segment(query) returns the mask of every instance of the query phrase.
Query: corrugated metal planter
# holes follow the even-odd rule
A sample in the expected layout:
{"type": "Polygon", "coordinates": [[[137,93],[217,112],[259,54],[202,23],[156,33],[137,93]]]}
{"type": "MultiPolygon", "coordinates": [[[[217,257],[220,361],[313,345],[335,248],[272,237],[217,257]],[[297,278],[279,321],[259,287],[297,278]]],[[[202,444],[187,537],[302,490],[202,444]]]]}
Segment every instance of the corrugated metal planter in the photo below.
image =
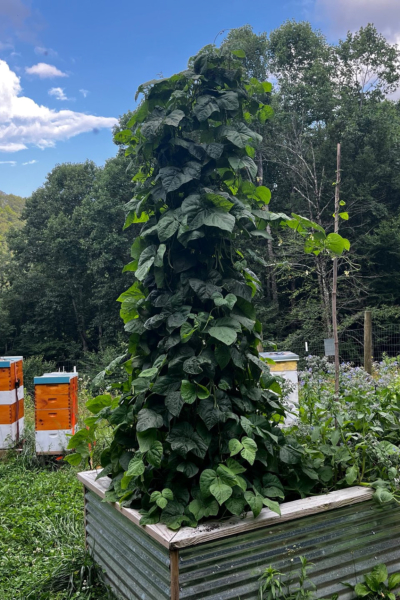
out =
{"type": "Polygon", "coordinates": [[[372,490],[358,486],[324,495],[281,504],[282,517],[265,508],[255,520],[251,514],[242,519],[233,517],[226,521],[205,523],[194,529],[185,527],[174,533],[163,525],[139,526],[140,515],[137,511],[101,502],[108,485],[107,478],[95,481],[96,470],[77,475],[85,488],[85,503],[87,544],[95,559],[104,568],[108,583],[123,599],[160,600],[164,599],[175,600],[191,599],[202,600],[255,600],[258,596],[258,579],[266,567],[271,565],[288,575],[298,568],[297,556],[304,555],[315,564],[310,576],[318,588],[318,597],[327,598],[337,592],[341,600],[352,598],[352,593],[340,583],[344,581],[355,583],[362,580],[362,575],[378,563],[385,562],[390,573],[400,570],[400,507],[396,505],[380,508],[371,500],[372,490]]]}

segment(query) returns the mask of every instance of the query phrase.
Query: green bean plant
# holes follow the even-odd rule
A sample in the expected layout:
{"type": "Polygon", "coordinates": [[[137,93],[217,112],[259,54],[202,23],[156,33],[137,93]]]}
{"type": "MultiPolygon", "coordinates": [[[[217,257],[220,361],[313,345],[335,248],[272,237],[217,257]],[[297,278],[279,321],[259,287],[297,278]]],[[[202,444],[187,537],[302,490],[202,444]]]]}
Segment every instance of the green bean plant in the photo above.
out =
{"type": "Polygon", "coordinates": [[[213,49],[195,56],[188,70],[166,79],[152,81],[139,87],[144,98],[124,130],[117,133],[115,139],[126,147],[126,155],[131,157],[136,172],[134,197],[128,204],[125,228],[137,223],[142,227],[131,248],[132,260],[124,269],[135,274],[135,283],[120,296],[121,312],[129,338],[129,359],[122,358],[128,376],[124,382],[112,384],[119,396],[104,394],[86,404],[93,414],[69,444],[76,452],[67,459],[75,465],[88,456],[87,443],[94,441],[96,424],[105,418],[114,428],[112,443],[101,453],[102,476],[110,476],[111,483],[105,499],[141,509],[143,524],[163,523],[174,530],[183,525],[195,526],[202,518],[238,515],[250,508],[256,517],[264,505],[279,513],[278,501],[284,499],[284,486],[279,477],[279,462],[295,472],[292,452],[277,421],[285,413],[280,401],[280,385],[270,374],[267,362],[258,357],[263,334],[252,300],[260,284],[239,247],[254,238],[270,239],[267,227],[290,226],[303,236],[307,252],[342,252],[349,243],[335,234],[328,235],[317,225],[297,215],[289,216],[267,210],[271,194],[267,187],[257,184],[256,154],[263,139],[256,129],[274,114],[268,102],[272,84],[246,78],[241,64],[245,52],[213,49]]]}

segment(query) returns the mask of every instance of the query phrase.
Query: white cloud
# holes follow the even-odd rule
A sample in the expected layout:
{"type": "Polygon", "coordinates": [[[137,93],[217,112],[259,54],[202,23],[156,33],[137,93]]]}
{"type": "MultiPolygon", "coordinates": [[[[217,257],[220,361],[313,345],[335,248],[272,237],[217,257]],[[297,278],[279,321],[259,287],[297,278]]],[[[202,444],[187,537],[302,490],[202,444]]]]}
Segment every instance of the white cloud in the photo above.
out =
{"type": "Polygon", "coordinates": [[[65,94],[64,92],[64,88],[58,87],[54,87],[56,88],[51,88],[48,92],[49,95],[54,96],[57,100],[64,101],[68,100],[68,98],[65,94]]]}
{"type": "Polygon", "coordinates": [[[88,96],[89,92],[89,91],[84,89],[80,89],[79,91],[83,96],[85,98],[88,96]]]}
{"type": "Polygon", "coordinates": [[[348,30],[354,31],[369,23],[373,23],[380,33],[384,34],[392,42],[397,41],[400,33],[400,0],[316,0],[315,9],[318,16],[325,21],[327,21],[335,33],[345,34],[348,30]]]}
{"type": "Polygon", "coordinates": [[[42,80],[44,78],[63,77],[68,77],[68,75],[55,67],[55,66],[44,63],[38,63],[38,64],[25,68],[26,73],[39,76],[42,80]]]}
{"type": "Polygon", "coordinates": [[[23,165],[29,165],[34,164],[38,162],[38,161],[34,159],[23,163],[21,164],[23,165]]]}
{"type": "Polygon", "coordinates": [[[0,60],[0,152],[15,152],[27,148],[30,144],[42,148],[53,147],[57,141],[65,140],[85,132],[96,132],[102,128],[111,128],[118,123],[117,119],[110,117],[102,117],[66,110],[57,111],[37,104],[33,99],[20,95],[21,91],[20,78],[9,67],[5,61],[0,60]]]}
{"type": "Polygon", "coordinates": [[[16,167],[17,162],[15,161],[0,161],[0,165],[9,165],[14,167],[15,165],[16,167]]]}
{"type": "Polygon", "coordinates": [[[46,56],[55,57],[58,55],[57,52],[50,48],[40,47],[42,46],[36,46],[34,49],[35,54],[40,55],[46,56]]]}

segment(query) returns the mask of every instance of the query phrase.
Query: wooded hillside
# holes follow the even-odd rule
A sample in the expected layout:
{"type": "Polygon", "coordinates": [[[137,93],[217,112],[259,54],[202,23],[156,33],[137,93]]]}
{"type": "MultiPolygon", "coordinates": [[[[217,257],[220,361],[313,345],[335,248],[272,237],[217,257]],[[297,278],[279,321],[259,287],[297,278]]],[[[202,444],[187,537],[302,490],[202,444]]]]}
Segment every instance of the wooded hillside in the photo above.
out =
{"type": "MultiPolygon", "coordinates": [[[[230,32],[222,44],[245,51],[244,67],[250,80],[253,76],[273,83],[270,101],[274,113],[257,125],[263,140],[256,149],[249,148],[248,153],[258,166],[257,181],[271,189],[271,212],[303,215],[330,233],[334,226],[334,198],[336,175],[336,143],[342,145],[340,234],[349,239],[352,247],[339,262],[338,324],[342,330],[357,325],[366,307],[372,309],[376,319],[400,321],[400,104],[396,99],[400,78],[399,51],[370,25],[332,45],[308,23],[289,21],[273,32],[256,35],[248,25],[230,32]]],[[[45,182],[26,202],[22,215],[25,226],[7,239],[14,257],[3,272],[0,294],[0,352],[39,354],[59,360],[76,359],[88,350],[96,352],[126,340],[116,299],[133,278],[133,272],[122,273],[136,232],[131,228],[123,232],[124,206],[132,197],[132,176],[140,177],[120,140],[117,155],[100,168],[91,163],[57,165],[45,182]]],[[[266,340],[286,340],[287,349],[297,341],[321,339],[332,334],[331,311],[332,261],[326,254],[311,251],[305,254],[302,241],[292,230],[278,231],[270,221],[269,236],[245,240],[243,259],[260,280],[256,298],[266,340]]],[[[9,219],[19,222],[18,208],[25,202],[17,198],[4,205],[4,196],[0,196],[0,238],[9,219]]],[[[131,114],[127,109],[116,132],[124,130],[131,114]]]]}

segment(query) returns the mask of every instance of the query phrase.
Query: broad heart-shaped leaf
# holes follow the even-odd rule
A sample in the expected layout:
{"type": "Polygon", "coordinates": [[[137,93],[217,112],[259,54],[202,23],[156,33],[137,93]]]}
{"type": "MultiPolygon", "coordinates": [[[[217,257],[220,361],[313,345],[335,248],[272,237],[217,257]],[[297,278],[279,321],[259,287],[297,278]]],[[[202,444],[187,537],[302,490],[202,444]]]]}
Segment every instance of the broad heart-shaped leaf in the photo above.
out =
{"type": "Polygon", "coordinates": [[[208,332],[211,336],[217,339],[223,343],[228,346],[233,344],[237,339],[237,334],[235,330],[228,327],[211,327],[208,332]]]}
{"type": "Polygon", "coordinates": [[[161,461],[163,453],[163,447],[162,443],[158,441],[154,441],[146,455],[147,460],[153,467],[159,468],[161,464],[161,461]]]}
{"type": "Polygon", "coordinates": [[[239,440],[235,439],[231,439],[229,442],[229,446],[230,454],[231,457],[234,456],[240,452],[243,448],[243,446],[239,440]]]}
{"type": "Polygon", "coordinates": [[[253,179],[257,176],[257,167],[253,160],[249,156],[242,157],[234,156],[230,156],[228,159],[231,166],[236,172],[242,169],[247,169],[253,179]]]}
{"type": "Polygon", "coordinates": [[[242,496],[237,497],[231,496],[225,503],[226,508],[233,514],[239,516],[244,512],[244,509],[246,505],[246,501],[244,497],[242,496]]]}
{"type": "Polygon", "coordinates": [[[129,463],[126,473],[127,476],[138,476],[143,474],[145,470],[145,466],[143,462],[143,459],[141,454],[137,454],[139,455],[134,456],[129,463]]]}
{"type": "Polygon", "coordinates": [[[137,432],[137,436],[139,444],[139,448],[142,453],[144,453],[148,451],[157,437],[157,429],[148,429],[143,432],[137,432]]]}
{"type": "Polygon", "coordinates": [[[197,118],[200,122],[207,120],[214,112],[219,111],[219,107],[214,97],[208,95],[204,95],[197,98],[195,107],[193,112],[197,118]]]}
{"type": "MultiPolygon", "coordinates": [[[[166,167],[161,169],[160,170],[160,175],[163,187],[167,192],[171,192],[176,190],[193,179],[193,176],[189,172],[185,172],[179,168],[175,167],[166,167]]],[[[162,241],[169,238],[164,238],[164,240],[159,239],[162,241]]]]}
{"type": "Polygon", "coordinates": [[[182,382],[180,394],[185,403],[190,404],[191,404],[196,401],[197,396],[196,389],[196,385],[187,380],[183,380],[182,382]]]}
{"type": "Polygon", "coordinates": [[[212,495],[216,498],[217,502],[221,505],[232,495],[232,487],[223,483],[221,478],[217,477],[216,481],[210,486],[210,491],[212,495]]]}
{"type": "Polygon", "coordinates": [[[205,209],[199,212],[196,216],[190,223],[190,229],[193,230],[197,229],[205,225],[210,227],[214,227],[231,233],[233,230],[236,222],[235,218],[232,214],[221,211],[217,209],[209,208],[211,209],[205,209]]]}
{"type": "Polygon", "coordinates": [[[189,509],[196,519],[199,520],[205,517],[216,516],[219,510],[219,506],[216,500],[212,497],[204,498],[200,495],[189,504],[189,509]]]}
{"type": "Polygon", "coordinates": [[[194,430],[192,426],[187,422],[181,422],[173,426],[167,438],[171,445],[172,450],[177,450],[183,457],[190,451],[197,450],[201,450],[200,445],[201,441],[198,434],[194,430]]]}
{"type": "Polygon", "coordinates": [[[252,465],[253,465],[255,460],[257,449],[257,445],[254,440],[248,437],[246,437],[241,440],[243,448],[241,452],[241,456],[248,462],[252,465]]]}
{"type": "Polygon", "coordinates": [[[252,491],[248,491],[244,493],[244,497],[246,501],[249,505],[253,513],[254,517],[257,517],[260,513],[262,509],[263,505],[263,498],[260,494],[255,495],[252,491]]]}
{"type": "Polygon", "coordinates": [[[183,462],[177,465],[177,471],[184,473],[186,477],[191,478],[195,476],[198,472],[199,471],[199,467],[194,463],[190,461],[183,461],[183,462]]]}
{"type": "Polygon", "coordinates": [[[174,215],[168,211],[167,214],[158,222],[157,226],[157,230],[158,236],[160,241],[163,242],[167,240],[175,234],[179,227],[179,221],[175,219],[174,215]]]}
{"type": "Polygon", "coordinates": [[[183,368],[184,372],[190,374],[194,375],[199,374],[203,372],[203,369],[201,368],[199,359],[196,357],[192,357],[184,361],[183,368]]]}
{"type": "Polygon", "coordinates": [[[239,109],[239,103],[238,94],[233,91],[220,91],[220,96],[216,99],[219,107],[229,111],[235,111],[239,109]]]}
{"type": "Polygon", "coordinates": [[[166,125],[170,125],[176,127],[178,126],[181,120],[185,117],[185,113],[181,110],[177,109],[173,110],[170,114],[165,117],[164,122],[166,125]]]}
{"type": "Polygon", "coordinates": [[[256,196],[265,204],[269,204],[271,197],[271,192],[268,187],[262,186],[258,186],[256,189],[256,196]]]}
{"type": "Polygon", "coordinates": [[[139,411],[138,416],[137,431],[142,432],[148,429],[154,428],[158,428],[162,427],[163,423],[163,419],[161,415],[150,409],[144,408],[139,411]]]}
{"type": "Polygon", "coordinates": [[[217,475],[215,471],[211,469],[206,469],[201,473],[200,480],[200,490],[204,498],[211,496],[210,488],[212,484],[216,481],[217,475]]]}
{"type": "Polygon", "coordinates": [[[217,360],[218,364],[223,371],[230,361],[231,357],[230,351],[228,347],[225,345],[221,345],[216,348],[215,352],[215,356],[217,360]]]}
{"type": "Polygon", "coordinates": [[[227,467],[236,475],[246,472],[246,468],[242,466],[239,462],[232,458],[230,458],[226,461],[227,463],[227,467]]]}
{"type": "Polygon", "coordinates": [[[280,506],[278,502],[265,498],[263,499],[263,504],[269,508],[272,511],[276,513],[280,516],[281,514],[280,506]]]}
{"type": "Polygon", "coordinates": [[[204,281],[199,279],[191,278],[189,280],[189,284],[196,294],[201,300],[207,300],[212,298],[214,294],[218,292],[221,288],[213,283],[209,281],[204,281]]]}
{"type": "Polygon", "coordinates": [[[166,396],[165,401],[165,405],[169,411],[173,416],[178,417],[182,409],[184,402],[179,391],[171,392],[166,396]]]}

